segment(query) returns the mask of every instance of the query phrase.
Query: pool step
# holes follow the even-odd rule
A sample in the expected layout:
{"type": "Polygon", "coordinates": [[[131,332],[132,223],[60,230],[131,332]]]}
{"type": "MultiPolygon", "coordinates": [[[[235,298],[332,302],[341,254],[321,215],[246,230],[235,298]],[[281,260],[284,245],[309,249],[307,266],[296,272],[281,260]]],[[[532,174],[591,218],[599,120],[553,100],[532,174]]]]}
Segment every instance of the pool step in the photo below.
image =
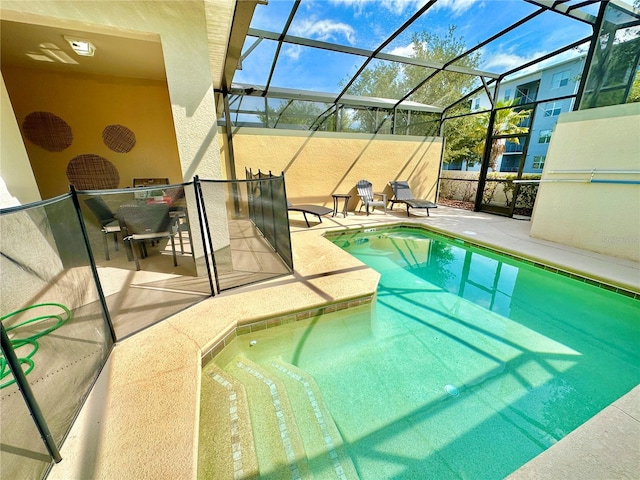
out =
{"type": "Polygon", "coordinates": [[[274,358],[266,362],[264,366],[258,365],[242,356],[238,356],[225,367],[225,372],[241,382],[245,387],[252,415],[252,423],[261,478],[301,478],[332,479],[345,480],[358,478],[355,468],[343,445],[343,440],[313,378],[293,365],[274,358]]]}
{"type": "Polygon", "coordinates": [[[306,455],[314,477],[320,479],[357,479],[358,475],[351,459],[344,447],[342,437],[325,403],[319,388],[312,376],[292,365],[279,359],[271,359],[266,368],[281,380],[284,384],[295,414],[297,426],[304,445],[306,455]]]}
{"type": "Polygon", "coordinates": [[[259,478],[258,460],[256,455],[246,392],[242,383],[216,365],[212,361],[203,369],[201,399],[198,462],[198,478],[210,480],[225,479],[242,480],[259,478]]]}
{"type": "Polygon", "coordinates": [[[225,367],[225,371],[243,384],[247,394],[255,443],[255,449],[258,460],[260,479],[308,479],[313,478],[305,453],[303,444],[285,386],[279,378],[242,356],[238,356],[225,367]]]}

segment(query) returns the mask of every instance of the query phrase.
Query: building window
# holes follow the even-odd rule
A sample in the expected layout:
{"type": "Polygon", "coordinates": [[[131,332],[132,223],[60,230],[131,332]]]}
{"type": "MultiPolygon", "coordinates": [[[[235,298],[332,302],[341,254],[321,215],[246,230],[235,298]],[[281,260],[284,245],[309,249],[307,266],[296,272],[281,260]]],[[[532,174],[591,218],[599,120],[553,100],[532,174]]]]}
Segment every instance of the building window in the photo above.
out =
{"type": "Polygon", "coordinates": [[[551,103],[546,103],[545,106],[544,115],[545,117],[556,116],[560,114],[562,110],[561,104],[558,102],[549,102],[551,103]]]}
{"type": "Polygon", "coordinates": [[[529,88],[520,86],[516,88],[516,97],[520,99],[519,100],[518,104],[522,105],[523,104],[531,102],[535,100],[534,98],[530,98],[529,95],[530,91],[529,88]]]}
{"type": "Polygon", "coordinates": [[[552,132],[551,128],[546,130],[541,130],[539,134],[538,143],[550,143],[550,141],[552,132]]]}
{"type": "Polygon", "coordinates": [[[565,70],[567,71],[564,71],[553,74],[552,79],[552,89],[556,89],[568,85],[569,79],[569,70],[565,70]]]}
{"type": "Polygon", "coordinates": [[[475,98],[475,103],[474,107],[476,110],[480,108],[480,100],[478,97],[476,100],[475,98]]]}
{"type": "Polygon", "coordinates": [[[532,168],[534,169],[538,169],[542,170],[543,169],[546,158],[546,156],[534,156],[533,159],[533,163],[532,168]]]}
{"type": "Polygon", "coordinates": [[[505,101],[509,101],[511,96],[511,90],[510,88],[505,90],[503,100],[505,101]]]}
{"type": "Polygon", "coordinates": [[[523,147],[522,142],[518,141],[517,143],[514,141],[507,140],[505,144],[505,153],[522,153],[523,149],[523,147]]]}

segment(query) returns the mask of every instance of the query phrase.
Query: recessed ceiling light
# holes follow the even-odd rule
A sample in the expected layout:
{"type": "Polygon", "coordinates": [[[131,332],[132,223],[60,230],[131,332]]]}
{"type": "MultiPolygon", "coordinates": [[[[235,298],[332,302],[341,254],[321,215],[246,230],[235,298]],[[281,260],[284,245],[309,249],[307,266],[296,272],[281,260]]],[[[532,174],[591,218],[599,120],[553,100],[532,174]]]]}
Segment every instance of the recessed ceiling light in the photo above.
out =
{"type": "Polygon", "coordinates": [[[83,39],[75,38],[64,36],[65,40],[69,43],[71,47],[77,55],[84,56],[93,56],[96,50],[94,45],[90,41],[83,39]]]}

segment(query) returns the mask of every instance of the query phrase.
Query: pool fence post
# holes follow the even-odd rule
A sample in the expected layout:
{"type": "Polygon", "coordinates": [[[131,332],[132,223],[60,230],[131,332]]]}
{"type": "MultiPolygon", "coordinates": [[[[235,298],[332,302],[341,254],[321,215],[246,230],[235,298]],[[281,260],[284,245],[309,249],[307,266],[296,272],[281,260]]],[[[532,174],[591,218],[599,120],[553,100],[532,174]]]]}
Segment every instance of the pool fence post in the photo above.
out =
{"type": "Polygon", "coordinates": [[[25,401],[27,407],[46,447],[53,460],[58,464],[62,459],[59,450],[53,439],[40,408],[35,398],[17,357],[3,325],[0,321],[1,339],[1,349],[14,376],[17,385],[25,401]]]}

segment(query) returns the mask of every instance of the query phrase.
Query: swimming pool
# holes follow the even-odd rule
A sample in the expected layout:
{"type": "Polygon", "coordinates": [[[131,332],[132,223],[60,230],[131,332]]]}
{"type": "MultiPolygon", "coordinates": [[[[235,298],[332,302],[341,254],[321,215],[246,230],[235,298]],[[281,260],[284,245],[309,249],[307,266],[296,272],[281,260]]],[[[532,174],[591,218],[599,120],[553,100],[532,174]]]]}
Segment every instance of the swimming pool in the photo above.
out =
{"type": "MultiPolygon", "coordinates": [[[[332,237],[332,241],[382,274],[373,311],[361,308],[354,311],[331,314],[236,338],[212,363],[246,381],[249,404],[260,386],[267,385],[265,372],[299,380],[317,404],[311,415],[336,428],[324,434],[329,466],[315,466],[322,454],[313,454],[308,468],[341,473],[356,472],[363,479],[396,478],[503,478],[640,383],[637,346],[640,335],[638,301],[583,282],[418,229],[393,228],[379,231],[348,233],[332,237]]],[[[270,454],[259,436],[264,408],[251,412],[259,459],[270,454]]],[[[279,405],[285,391],[270,388],[272,397],[266,404],[279,405]]],[[[264,476],[277,477],[273,466],[264,476]]]]}

